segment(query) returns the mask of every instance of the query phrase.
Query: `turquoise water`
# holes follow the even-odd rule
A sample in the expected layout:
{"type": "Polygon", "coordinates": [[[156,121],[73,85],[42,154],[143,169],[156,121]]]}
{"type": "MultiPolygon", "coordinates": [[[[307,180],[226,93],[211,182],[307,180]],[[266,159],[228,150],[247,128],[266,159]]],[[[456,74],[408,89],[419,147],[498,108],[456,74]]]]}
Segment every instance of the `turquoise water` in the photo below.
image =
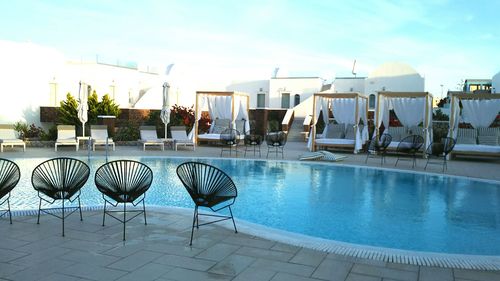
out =
{"type": "MultiPolygon", "coordinates": [[[[500,255],[500,184],[477,181],[461,178],[390,171],[357,167],[345,167],[308,163],[219,159],[199,159],[198,161],[215,165],[228,173],[236,183],[239,195],[233,208],[234,213],[237,218],[279,229],[313,236],[352,243],[409,250],[482,255],[500,255]]],[[[168,158],[130,158],[143,162],[154,170],[153,184],[146,197],[146,204],[185,207],[193,207],[192,203],[174,170],[181,163],[191,159],[168,158]]],[[[34,167],[46,159],[13,159],[21,167],[22,179],[12,193],[11,202],[13,209],[36,209],[38,202],[37,196],[31,185],[31,173],[34,167]]],[[[104,159],[90,159],[91,176],[82,191],[82,204],[89,206],[102,205],[103,201],[94,184],[93,175],[98,167],[104,163],[104,159]]]]}

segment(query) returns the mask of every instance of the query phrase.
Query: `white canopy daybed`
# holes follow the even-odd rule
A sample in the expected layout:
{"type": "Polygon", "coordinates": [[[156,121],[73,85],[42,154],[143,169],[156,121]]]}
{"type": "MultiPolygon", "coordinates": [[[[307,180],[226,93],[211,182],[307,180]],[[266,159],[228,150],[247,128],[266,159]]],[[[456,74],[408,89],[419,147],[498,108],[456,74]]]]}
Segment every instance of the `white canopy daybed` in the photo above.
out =
{"type": "Polygon", "coordinates": [[[248,113],[249,109],[249,97],[246,93],[236,92],[212,92],[198,91],[196,94],[195,116],[194,137],[194,142],[205,141],[210,142],[219,141],[221,131],[217,130],[216,123],[225,124],[220,126],[236,128],[239,131],[241,135],[248,134],[250,130],[248,113]],[[198,122],[201,117],[202,110],[208,110],[211,120],[213,121],[209,132],[204,134],[198,134],[198,122]],[[242,123],[240,125],[236,123],[242,123]]]}
{"type": "MultiPolygon", "coordinates": [[[[423,149],[425,150],[432,140],[432,102],[433,98],[431,94],[427,92],[378,92],[377,104],[375,111],[375,126],[374,137],[380,137],[380,128],[383,123],[386,131],[389,131],[389,115],[390,109],[394,109],[399,121],[405,127],[398,127],[404,130],[400,130],[403,138],[405,133],[406,134],[410,135],[409,128],[419,128],[418,125],[422,123],[421,133],[424,138],[424,144],[423,149]]],[[[393,140],[389,146],[389,148],[395,149],[399,144],[399,138],[392,136],[393,140]]],[[[415,132],[411,132],[414,134],[419,134],[415,132]]]]}
{"type": "Polygon", "coordinates": [[[313,97],[313,123],[308,144],[308,148],[313,151],[322,147],[352,148],[355,154],[360,150],[368,138],[367,114],[368,110],[368,98],[358,93],[315,93],[313,97]],[[331,107],[333,115],[338,124],[342,124],[342,128],[346,128],[346,132],[349,136],[349,131],[354,133],[350,137],[340,135],[334,136],[327,131],[334,129],[329,124],[329,111],[331,107]],[[325,128],[320,137],[317,138],[316,125],[320,115],[322,111],[323,120],[325,124],[325,128]],[[360,118],[363,122],[364,126],[362,130],[358,127],[360,118]]]}
{"type": "Polygon", "coordinates": [[[449,136],[456,140],[456,144],[451,153],[452,157],[458,155],[496,156],[500,156],[500,127],[492,128],[490,126],[495,120],[500,110],[500,95],[496,94],[472,94],[458,93],[451,95],[451,108],[449,132],[449,136]],[[459,128],[461,122],[472,124],[472,129],[459,128]],[[459,107],[461,102],[462,108],[459,107]]]}

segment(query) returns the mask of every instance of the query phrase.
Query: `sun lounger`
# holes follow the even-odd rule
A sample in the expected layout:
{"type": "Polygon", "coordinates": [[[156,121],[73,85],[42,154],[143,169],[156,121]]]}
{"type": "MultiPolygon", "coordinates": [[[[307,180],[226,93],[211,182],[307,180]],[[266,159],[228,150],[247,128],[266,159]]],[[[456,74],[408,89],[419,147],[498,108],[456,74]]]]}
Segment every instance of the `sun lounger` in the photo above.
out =
{"type": "Polygon", "coordinates": [[[93,148],[93,152],[95,149],[96,145],[101,145],[105,146],[107,145],[111,145],[113,149],[114,152],[115,148],[115,144],[113,140],[113,139],[108,137],[108,133],[107,126],[105,125],[93,125],[91,128],[91,136],[93,148]]]}
{"type": "Polygon", "coordinates": [[[76,137],[76,133],[75,126],[73,125],[58,125],[57,128],[57,139],[55,143],[55,151],[57,151],[58,146],[75,146],[77,152],[78,151],[79,145],[79,144],[76,137]]]}
{"type": "Polygon", "coordinates": [[[179,145],[190,146],[192,146],[194,151],[195,149],[195,145],[193,141],[187,137],[187,135],[185,127],[181,126],[174,126],[172,127],[171,128],[171,134],[172,138],[174,141],[174,146],[175,150],[177,150],[179,145]]]}
{"type": "Polygon", "coordinates": [[[1,152],[3,152],[4,147],[7,146],[13,147],[16,146],[21,146],[23,147],[23,151],[25,151],[26,147],[26,145],[24,141],[17,138],[15,134],[15,131],[12,125],[2,124],[0,124],[0,142],[1,152]]]}
{"type": "Polygon", "coordinates": [[[152,126],[141,126],[140,129],[140,138],[142,138],[138,141],[143,144],[143,150],[145,150],[147,145],[148,146],[160,146],[160,147],[163,152],[164,148],[164,140],[157,137],[156,127],[152,126]]]}

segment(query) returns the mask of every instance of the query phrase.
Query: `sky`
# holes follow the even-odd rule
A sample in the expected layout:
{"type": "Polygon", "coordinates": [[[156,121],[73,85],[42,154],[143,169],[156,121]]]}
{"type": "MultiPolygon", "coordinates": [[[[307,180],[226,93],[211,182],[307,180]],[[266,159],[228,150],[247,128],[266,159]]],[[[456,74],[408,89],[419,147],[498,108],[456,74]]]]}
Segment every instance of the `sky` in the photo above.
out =
{"type": "Polygon", "coordinates": [[[207,79],[219,83],[236,80],[269,79],[276,67],[280,68],[277,76],[319,76],[331,82],[335,77],[350,77],[355,59],[357,76],[365,76],[385,62],[402,62],[410,65],[426,79],[426,90],[439,97],[443,90],[455,90],[462,79],[475,78],[491,78],[500,71],[500,24],[498,20],[500,1],[449,1],[445,0],[397,1],[377,0],[355,1],[293,1],[251,1],[184,0],[176,1],[127,0],[67,1],[13,1],[1,0],[0,40],[33,43],[52,48],[75,60],[99,57],[110,60],[131,61],[163,67],[174,62],[173,70],[186,66],[207,79]]]}

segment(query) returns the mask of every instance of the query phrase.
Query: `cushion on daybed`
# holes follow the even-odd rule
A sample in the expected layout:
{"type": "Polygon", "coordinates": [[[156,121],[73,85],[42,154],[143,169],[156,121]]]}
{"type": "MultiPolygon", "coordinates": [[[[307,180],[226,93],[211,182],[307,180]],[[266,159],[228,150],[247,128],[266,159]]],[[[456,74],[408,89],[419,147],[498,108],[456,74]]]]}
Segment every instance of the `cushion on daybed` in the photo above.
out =
{"type": "Polygon", "coordinates": [[[477,131],[476,129],[462,128],[458,128],[457,133],[457,144],[477,144],[477,131]]]}
{"type": "Polygon", "coordinates": [[[479,135],[478,138],[478,144],[480,145],[484,145],[497,146],[498,144],[498,137],[496,136],[482,135],[484,136],[479,135]]]}
{"type": "Polygon", "coordinates": [[[331,139],[340,139],[344,138],[345,126],[345,124],[336,124],[330,123],[328,126],[327,131],[326,138],[331,139]]]}
{"type": "Polygon", "coordinates": [[[402,141],[400,140],[408,135],[407,129],[404,127],[388,127],[388,135],[389,133],[392,137],[392,141],[397,142],[402,141]]]}

